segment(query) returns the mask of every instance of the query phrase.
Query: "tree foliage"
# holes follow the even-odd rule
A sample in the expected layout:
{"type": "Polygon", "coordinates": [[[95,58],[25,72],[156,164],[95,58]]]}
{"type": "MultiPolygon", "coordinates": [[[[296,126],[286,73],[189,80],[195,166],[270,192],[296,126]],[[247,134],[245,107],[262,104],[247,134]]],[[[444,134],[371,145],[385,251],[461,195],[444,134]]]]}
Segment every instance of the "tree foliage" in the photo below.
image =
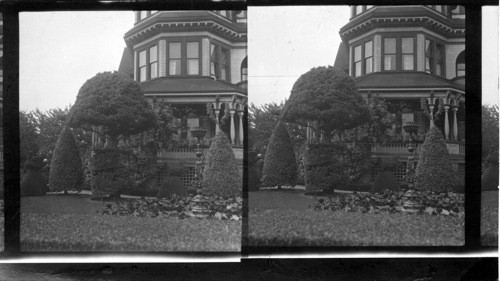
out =
{"type": "Polygon", "coordinates": [[[74,106],[71,108],[68,120],[68,124],[72,127],[77,128],[83,128],[92,131],[94,126],[102,128],[102,132],[110,141],[110,145],[116,145],[119,138],[134,135],[154,127],[156,125],[154,113],[150,106],[144,98],[142,90],[139,84],[127,75],[117,72],[103,72],[86,81],[80,89],[74,106]]]}
{"type": "Polygon", "coordinates": [[[438,127],[433,126],[428,132],[420,152],[418,161],[415,172],[415,185],[416,189],[438,192],[445,192],[452,191],[457,183],[457,177],[453,169],[451,159],[442,133],[438,127]]]}
{"type": "Polygon", "coordinates": [[[273,187],[277,185],[279,189],[283,185],[295,186],[297,174],[297,165],[293,145],[291,141],[287,130],[283,123],[279,122],[274,129],[269,142],[265,155],[262,179],[263,186],[273,187]]]}
{"type": "Polygon", "coordinates": [[[307,121],[318,121],[317,129],[321,132],[325,134],[325,137],[330,138],[336,133],[341,133],[346,130],[354,128],[363,124],[370,120],[369,111],[364,100],[359,94],[353,78],[348,75],[342,70],[330,66],[326,67],[316,67],[301,76],[295,83],[292,89],[290,97],[285,105],[282,116],[284,120],[300,124],[305,125],[307,121]]]}
{"type": "Polygon", "coordinates": [[[37,155],[39,150],[39,143],[38,141],[39,135],[37,131],[36,121],[33,117],[31,113],[24,111],[19,111],[19,120],[20,142],[20,160],[21,166],[29,159],[37,155]]]}
{"type": "Polygon", "coordinates": [[[242,180],[236,160],[228,137],[222,130],[218,130],[212,142],[208,152],[205,157],[206,161],[203,173],[203,185],[202,194],[209,196],[232,197],[241,196],[242,190],[242,180]]]}
{"type": "Polygon", "coordinates": [[[491,151],[495,151],[499,149],[499,105],[483,105],[482,108],[482,156],[483,162],[491,151]]]}
{"type": "Polygon", "coordinates": [[[70,129],[65,127],[62,131],[57,142],[51,164],[49,176],[49,189],[52,191],[67,191],[72,190],[77,191],[81,190],[84,182],[82,163],[77,143],[70,129]]]}

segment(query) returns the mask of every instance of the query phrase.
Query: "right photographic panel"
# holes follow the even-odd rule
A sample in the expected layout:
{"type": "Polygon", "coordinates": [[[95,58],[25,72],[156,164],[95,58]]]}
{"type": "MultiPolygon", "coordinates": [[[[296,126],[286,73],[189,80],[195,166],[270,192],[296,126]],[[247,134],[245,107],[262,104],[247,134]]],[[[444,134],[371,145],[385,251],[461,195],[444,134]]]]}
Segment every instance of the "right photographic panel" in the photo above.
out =
{"type": "Polygon", "coordinates": [[[498,199],[499,173],[499,92],[498,84],[499,70],[498,21],[498,6],[482,7],[482,10],[482,84],[482,149],[481,206],[481,242],[483,246],[498,246],[498,221],[499,217],[498,212],[499,203],[498,199]]]}
{"type": "Polygon", "coordinates": [[[424,5],[402,6],[362,6],[248,7],[249,47],[249,140],[248,246],[462,246],[465,241],[464,183],[465,169],[465,77],[466,73],[465,10],[464,6],[424,5]]]}

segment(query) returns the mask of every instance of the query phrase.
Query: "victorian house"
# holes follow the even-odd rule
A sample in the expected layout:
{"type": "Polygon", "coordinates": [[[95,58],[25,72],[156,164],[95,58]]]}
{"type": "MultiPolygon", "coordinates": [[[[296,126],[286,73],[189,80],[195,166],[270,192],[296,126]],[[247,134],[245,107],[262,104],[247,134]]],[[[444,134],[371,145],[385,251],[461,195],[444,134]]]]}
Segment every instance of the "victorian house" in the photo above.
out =
{"type": "MultiPolygon", "coordinates": [[[[365,98],[376,96],[385,100],[388,105],[388,110],[393,113],[395,120],[389,139],[373,139],[372,150],[374,157],[380,157],[396,155],[403,164],[408,154],[405,141],[408,135],[403,126],[408,122],[414,122],[419,125],[416,139],[421,140],[434,121],[424,114],[421,108],[422,98],[429,110],[436,112],[440,107],[441,117],[434,122],[443,132],[454,166],[461,178],[464,174],[465,130],[464,110],[465,92],[465,12],[463,6],[423,5],[401,6],[368,6],[351,6],[351,17],[349,22],[338,31],[343,42],[339,46],[334,66],[344,70],[355,79],[360,93],[365,98]]],[[[402,182],[406,167],[403,165],[396,173],[397,178],[402,182]]],[[[417,142],[417,153],[420,148],[417,142]]]]}
{"type": "Polygon", "coordinates": [[[220,129],[226,132],[231,141],[236,158],[242,168],[244,135],[243,128],[243,117],[247,104],[247,16],[244,10],[208,10],[204,11],[135,11],[135,25],[123,36],[126,44],[118,71],[128,74],[141,84],[147,100],[153,104],[162,100],[168,102],[174,109],[174,113],[181,126],[175,137],[174,145],[160,152],[158,156],[160,162],[175,163],[181,162],[190,169],[183,179],[188,185],[194,175],[196,137],[192,136],[191,129],[201,127],[207,131],[202,142],[205,152],[209,145],[209,141],[215,134],[216,130],[220,129]],[[207,105],[212,108],[212,119],[207,112],[207,105]],[[214,121],[214,116],[219,120],[225,120],[220,125],[214,121]]]}

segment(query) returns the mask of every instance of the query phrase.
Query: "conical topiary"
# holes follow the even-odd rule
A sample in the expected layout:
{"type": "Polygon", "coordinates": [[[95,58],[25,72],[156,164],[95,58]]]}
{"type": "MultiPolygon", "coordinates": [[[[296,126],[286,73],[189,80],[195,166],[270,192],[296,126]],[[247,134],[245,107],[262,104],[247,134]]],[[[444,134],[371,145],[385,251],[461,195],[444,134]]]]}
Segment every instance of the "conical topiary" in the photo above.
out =
{"type": "Polygon", "coordinates": [[[262,182],[263,186],[273,187],[276,186],[279,188],[284,185],[295,186],[297,175],[297,165],[293,146],[286,128],[282,122],[279,122],[274,129],[269,142],[264,160],[264,163],[262,175],[262,182]]]}
{"type": "Polygon", "coordinates": [[[57,141],[52,160],[49,175],[49,190],[58,192],[62,191],[66,192],[70,190],[75,191],[79,191],[82,189],[84,181],[83,169],[78,147],[70,128],[65,127],[61,132],[57,141]]]}
{"type": "Polygon", "coordinates": [[[232,197],[241,196],[242,190],[242,180],[236,160],[229,140],[226,134],[222,130],[218,130],[212,142],[206,157],[206,161],[203,173],[203,183],[202,194],[209,196],[232,197]]]}
{"type": "Polygon", "coordinates": [[[499,181],[499,150],[490,152],[486,160],[488,167],[484,173],[481,178],[481,191],[498,191],[499,181]]]}
{"type": "Polygon", "coordinates": [[[442,133],[439,128],[433,126],[428,132],[420,152],[415,174],[415,188],[419,190],[425,190],[437,192],[445,192],[452,191],[457,182],[457,178],[454,170],[453,169],[451,159],[444,139],[442,133]]]}

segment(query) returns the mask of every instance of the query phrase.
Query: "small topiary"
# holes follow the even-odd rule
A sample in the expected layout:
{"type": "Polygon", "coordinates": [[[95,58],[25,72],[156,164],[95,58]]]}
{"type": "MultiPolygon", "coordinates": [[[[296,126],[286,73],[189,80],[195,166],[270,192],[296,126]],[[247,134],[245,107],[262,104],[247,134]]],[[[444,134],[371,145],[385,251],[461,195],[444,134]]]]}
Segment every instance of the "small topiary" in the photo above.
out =
{"type": "Polygon", "coordinates": [[[397,168],[399,164],[396,158],[384,159],[378,158],[376,165],[380,167],[381,169],[371,187],[370,193],[380,193],[387,189],[397,191],[400,189],[400,185],[395,176],[393,170],[397,168]]]}
{"type": "Polygon", "coordinates": [[[428,132],[425,140],[422,146],[415,172],[415,188],[418,190],[424,190],[437,192],[439,193],[452,191],[457,183],[457,178],[452,166],[452,164],[448,150],[443,136],[439,128],[433,126],[428,132]]]}
{"type": "Polygon", "coordinates": [[[257,153],[253,151],[249,151],[248,154],[248,190],[251,191],[258,191],[260,187],[260,179],[258,174],[256,165],[258,160],[257,157],[257,153]]]}
{"type": "Polygon", "coordinates": [[[218,196],[226,198],[231,197],[241,196],[242,190],[242,180],[232,148],[229,140],[225,133],[221,130],[219,130],[213,139],[206,157],[206,161],[203,173],[203,186],[202,191],[203,195],[212,196],[218,196]]]}
{"type": "Polygon", "coordinates": [[[70,190],[79,191],[81,190],[84,180],[83,171],[79,150],[73,135],[69,128],[65,127],[61,132],[55,148],[53,157],[52,158],[51,167],[49,173],[49,187],[51,191],[58,191],[56,192],[64,191],[65,193],[70,190]]]}
{"type": "Polygon", "coordinates": [[[94,155],[91,161],[91,189],[93,197],[119,197],[121,189],[130,186],[130,176],[123,165],[120,162],[121,151],[116,148],[99,148],[94,150],[94,155]]]}
{"type": "Polygon", "coordinates": [[[499,181],[499,156],[498,158],[499,150],[490,152],[486,160],[486,161],[489,166],[484,173],[481,178],[481,190],[484,191],[498,191],[499,181]]]}
{"type": "Polygon", "coordinates": [[[24,168],[28,171],[22,178],[21,183],[21,196],[43,196],[49,191],[44,177],[42,172],[43,164],[43,157],[37,156],[30,159],[25,163],[24,168]]]}
{"type": "Polygon", "coordinates": [[[270,187],[277,186],[278,189],[285,185],[295,186],[297,175],[297,165],[293,146],[286,128],[282,122],[279,122],[274,129],[272,134],[265,154],[262,179],[262,185],[270,187]]]}

